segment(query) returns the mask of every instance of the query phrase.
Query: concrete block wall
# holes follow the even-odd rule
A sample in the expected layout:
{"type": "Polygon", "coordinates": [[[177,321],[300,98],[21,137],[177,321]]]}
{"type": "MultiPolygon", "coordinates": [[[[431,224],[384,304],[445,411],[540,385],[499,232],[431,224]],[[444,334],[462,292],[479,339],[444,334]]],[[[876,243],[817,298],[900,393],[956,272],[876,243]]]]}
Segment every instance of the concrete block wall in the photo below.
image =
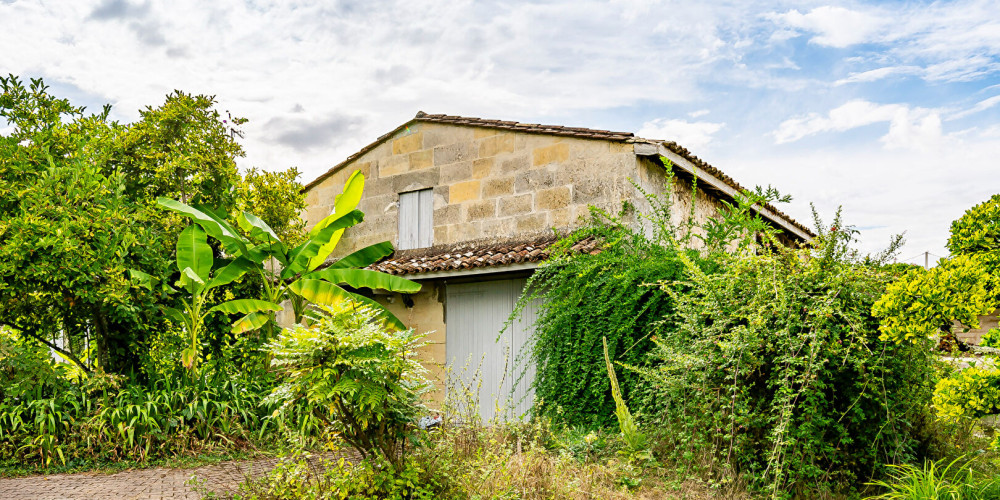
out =
{"type": "Polygon", "coordinates": [[[617,211],[625,200],[634,200],[636,193],[629,181],[639,175],[636,158],[631,144],[536,134],[517,133],[505,130],[418,122],[343,167],[307,193],[306,223],[309,228],[331,212],[334,198],[351,172],[359,168],[366,176],[365,195],[359,207],[365,214],[365,221],[347,232],[337,253],[341,255],[370,244],[388,240],[397,244],[398,199],[401,192],[430,188],[434,189],[433,236],[435,245],[457,243],[474,239],[527,237],[557,229],[575,228],[591,204],[610,211],[617,211]]]}

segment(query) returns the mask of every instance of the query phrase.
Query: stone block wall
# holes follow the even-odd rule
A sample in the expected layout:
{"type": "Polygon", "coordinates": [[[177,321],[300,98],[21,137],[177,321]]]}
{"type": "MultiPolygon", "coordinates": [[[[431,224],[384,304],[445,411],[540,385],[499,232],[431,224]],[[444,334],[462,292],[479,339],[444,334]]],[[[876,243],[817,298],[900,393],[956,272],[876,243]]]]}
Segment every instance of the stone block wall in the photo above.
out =
{"type": "Polygon", "coordinates": [[[618,211],[625,200],[634,200],[636,193],[629,180],[640,175],[631,144],[536,134],[518,133],[505,130],[418,122],[375,147],[312,188],[307,194],[306,222],[308,228],[330,213],[335,197],[352,171],[359,168],[366,177],[365,194],[359,207],[365,214],[365,221],[347,232],[337,253],[342,255],[364,246],[386,240],[397,243],[398,199],[401,192],[430,188],[434,189],[433,240],[436,245],[486,238],[519,238],[577,226],[591,204],[610,211],[618,211]]]}
{"type": "Polygon", "coordinates": [[[434,384],[434,389],[429,395],[428,402],[439,404],[443,402],[447,375],[445,371],[446,355],[446,333],[444,301],[445,294],[444,283],[439,281],[422,282],[422,288],[418,293],[408,296],[413,302],[411,307],[406,306],[400,294],[384,295],[377,295],[376,300],[390,311],[409,327],[420,333],[426,334],[425,340],[427,345],[418,352],[418,358],[423,366],[428,370],[427,376],[434,384]]]}

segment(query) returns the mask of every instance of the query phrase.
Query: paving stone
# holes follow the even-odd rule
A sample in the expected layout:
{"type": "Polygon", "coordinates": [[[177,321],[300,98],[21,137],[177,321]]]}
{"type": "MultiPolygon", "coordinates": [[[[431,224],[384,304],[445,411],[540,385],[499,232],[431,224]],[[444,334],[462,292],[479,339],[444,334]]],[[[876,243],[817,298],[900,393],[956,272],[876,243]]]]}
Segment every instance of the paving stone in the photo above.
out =
{"type": "MultiPolygon", "coordinates": [[[[125,471],[113,474],[84,473],[60,474],[14,478],[0,478],[0,500],[199,500],[201,496],[189,482],[193,477],[200,484],[202,489],[222,494],[235,491],[239,484],[249,477],[260,477],[272,470],[279,458],[267,458],[250,461],[221,463],[190,469],[177,469],[159,468],[125,471]]],[[[341,455],[329,454],[322,458],[335,458],[341,455]]]]}

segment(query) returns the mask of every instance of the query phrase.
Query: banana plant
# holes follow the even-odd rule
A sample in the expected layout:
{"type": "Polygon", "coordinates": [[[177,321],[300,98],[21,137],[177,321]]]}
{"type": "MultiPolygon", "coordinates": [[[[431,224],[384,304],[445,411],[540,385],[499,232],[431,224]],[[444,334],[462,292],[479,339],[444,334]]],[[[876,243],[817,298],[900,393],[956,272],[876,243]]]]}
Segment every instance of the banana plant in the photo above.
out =
{"type": "Polygon", "coordinates": [[[354,252],[320,269],[336,248],[345,230],[361,222],[365,215],[356,208],[363,194],[364,176],[355,170],[346,182],[343,192],[335,198],[332,213],[314,226],[303,243],[293,248],[286,246],[262,219],[246,211],[234,216],[236,227],[224,215],[204,206],[192,206],[164,197],[156,199],[160,206],[189,217],[208,234],[220,242],[226,253],[251,264],[252,269],[260,274],[264,283],[263,302],[270,304],[269,308],[249,311],[232,325],[235,333],[252,330],[267,324],[274,324],[274,312],[282,309],[281,303],[286,299],[291,302],[296,324],[302,322],[307,303],[332,305],[344,300],[351,300],[372,306],[378,310],[389,324],[401,329],[406,328],[401,321],[375,301],[345,289],[344,285],[355,289],[366,288],[413,294],[421,289],[419,284],[394,275],[362,269],[393,253],[393,245],[388,241],[374,244],[354,252]]]}
{"type": "Polygon", "coordinates": [[[181,353],[183,365],[189,370],[195,370],[199,349],[199,339],[206,318],[217,311],[227,314],[258,314],[262,311],[270,311],[281,310],[280,306],[267,301],[252,299],[240,299],[232,300],[207,308],[208,295],[212,289],[228,284],[239,278],[254,268],[254,263],[241,255],[216,268],[212,249],[208,243],[206,230],[196,224],[191,224],[180,233],[176,248],[176,265],[181,276],[175,285],[185,289],[188,296],[181,299],[183,310],[172,308],[165,308],[166,313],[175,321],[182,325],[190,343],[181,353]]]}

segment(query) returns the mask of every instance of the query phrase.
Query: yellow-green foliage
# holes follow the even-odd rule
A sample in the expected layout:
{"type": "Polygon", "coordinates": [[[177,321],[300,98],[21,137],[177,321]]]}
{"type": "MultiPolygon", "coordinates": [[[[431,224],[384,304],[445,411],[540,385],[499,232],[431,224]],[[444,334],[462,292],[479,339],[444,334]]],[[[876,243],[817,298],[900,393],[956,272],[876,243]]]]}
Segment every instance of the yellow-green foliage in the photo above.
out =
{"type": "Polygon", "coordinates": [[[934,392],[933,403],[939,418],[951,421],[957,421],[964,418],[977,418],[987,415],[1000,413],[1000,368],[972,366],[963,370],[954,376],[939,381],[934,392]]]}
{"type": "Polygon", "coordinates": [[[975,254],[994,253],[1000,251],[1000,193],[993,196],[988,200],[971,208],[951,225],[951,236],[948,242],[948,248],[954,254],[975,254]]]}
{"type": "Polygon", "coordinates": [[[928,270],[914,269],[889,286],[886,292],[873,306],[872,314],[882,319],[880,327],[881,340],[892,340],[897,343],[917,341],[950,329],[953,319],[975,328],[979,325],[977,316],[989,314],[996,306],[989,294],[990,277],[979,256],[961,255],[949,260],[942,260],[937,267],[928,270]]]}

